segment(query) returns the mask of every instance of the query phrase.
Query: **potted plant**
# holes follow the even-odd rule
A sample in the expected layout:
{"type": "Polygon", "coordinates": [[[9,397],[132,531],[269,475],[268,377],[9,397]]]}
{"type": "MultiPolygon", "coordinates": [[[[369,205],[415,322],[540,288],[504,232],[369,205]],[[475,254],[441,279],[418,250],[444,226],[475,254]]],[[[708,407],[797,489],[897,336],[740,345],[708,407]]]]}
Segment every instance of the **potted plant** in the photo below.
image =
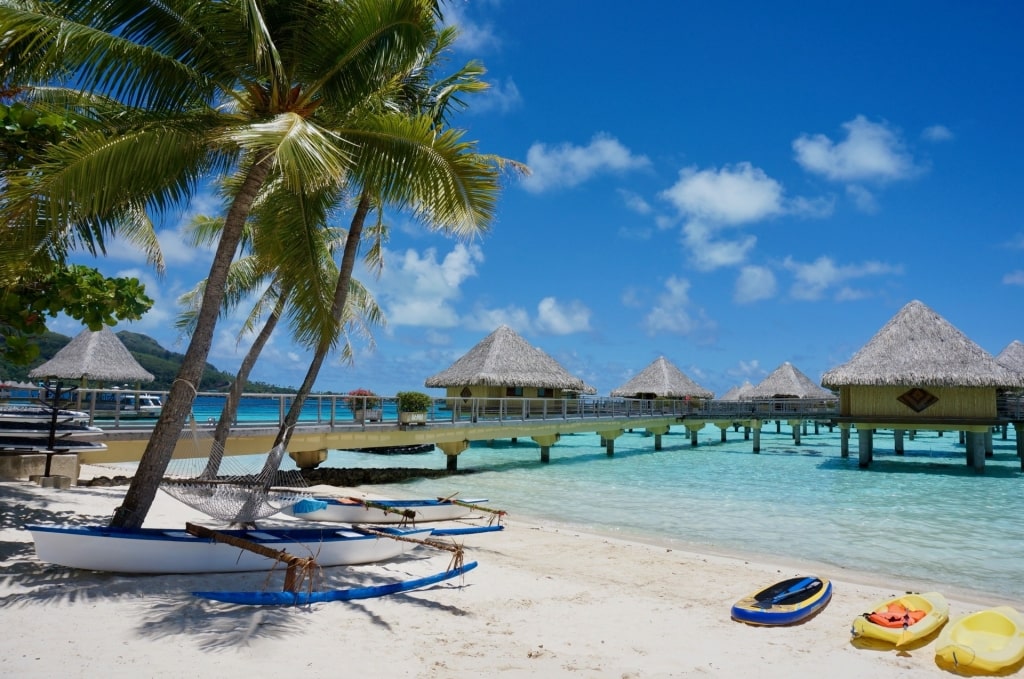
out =
{"type": "Polygon", "coordinates": [[[400,424],[412,424],[410,423],[422,424],[426,424],[426,415],[433,404],[433,399],[427,394],[421,392],[411,391],[403,391],[396,394],[399,416],[399,420],[400,424]]]}
{"type": "Polygon", "coordinates": [[[352,411],[355,421],[379,421],[381,418],[381,398],[369,389],[359,388],[348,392],[344,399],[345,402],[352,411]]]}

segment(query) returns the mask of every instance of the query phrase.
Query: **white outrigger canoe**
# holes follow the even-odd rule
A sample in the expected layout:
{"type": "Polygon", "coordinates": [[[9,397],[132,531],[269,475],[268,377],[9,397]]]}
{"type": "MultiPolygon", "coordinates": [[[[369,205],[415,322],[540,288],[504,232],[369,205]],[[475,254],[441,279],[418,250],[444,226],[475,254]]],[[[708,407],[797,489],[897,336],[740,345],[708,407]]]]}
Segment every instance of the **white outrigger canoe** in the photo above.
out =
{"type": "Polygon", "coordinates": [[[305,520],[356,524],[361,523],[390,524],[412,522],[431,522],[451,520],[467,517],[477,504],[487,502],[486,499],[457,500],[451,499],[418,499],[408,500],[386,499],[369,499],[319,496],[302,500],[281,510],[284,514],[305,520]]]}
{"type": "MultiPolygon", "coordinates": [[[[34,539],[37,557],[44,562],[80,569],[121,573],[164,574],[236,572],[269,570],[278,564],[276,560],[236,546],[193,535],[185,530],[152,528],[122,529],[104,526],[26,525],[34,539]]],[[[298,557],[311,557],[322,567],[371,563],[395,558],[417,546],[418,542],[379,536],[346,529],[298,528],[263,528],[215,531],[298,557]]],[[[400,538],[427,538],[431,532],[431,528],[409,529],[382,527],[376,530],[400,538]]]]}

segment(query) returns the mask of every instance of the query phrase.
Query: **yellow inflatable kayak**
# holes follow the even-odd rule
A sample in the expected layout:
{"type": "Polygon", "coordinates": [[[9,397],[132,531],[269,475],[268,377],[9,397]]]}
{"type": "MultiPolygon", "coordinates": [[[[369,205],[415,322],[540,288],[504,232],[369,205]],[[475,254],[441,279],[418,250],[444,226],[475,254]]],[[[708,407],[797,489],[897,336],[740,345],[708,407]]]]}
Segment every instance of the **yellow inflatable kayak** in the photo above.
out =
{"type": "Polygon", "coordinates": [[[854,619],[851,630],[853,638],[866,638],[887,642],[899,647],[908,645],[927,637],[945,624],[949,616],[949,606],[944,596],[936,591],[919,594],[910,593],[891,598],[878,604],[869,612],[861,615],[854,619]]]}
{"type": "Polygon", "coordinates": [[[942,630],[936,642],[936,656],[957,668],[967,668],[989,672],[997,672],[1024,660],[1024,619],[1018,611],[1008,606],[1001,606],[972,613],[952,623],[942,630]]]}

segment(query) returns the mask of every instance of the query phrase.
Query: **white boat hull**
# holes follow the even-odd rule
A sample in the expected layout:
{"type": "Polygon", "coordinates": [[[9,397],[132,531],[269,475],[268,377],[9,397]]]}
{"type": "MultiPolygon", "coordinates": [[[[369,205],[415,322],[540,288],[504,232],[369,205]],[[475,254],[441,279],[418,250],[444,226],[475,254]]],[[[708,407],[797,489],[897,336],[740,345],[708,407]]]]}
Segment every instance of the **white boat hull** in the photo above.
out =
{"type": "MultiPolygon", "coordinates": [[[[270,570],[280,563],[275,560],[235,546],[197,537],[178,529],[140,529],[133,531],[85,526],[25,526],[32,533],[38,558],[45,562],[79,569],[125,573],[154,574],[235,572],[270,570]]],[[[222,531],[298,557],[313,557],[321,567],[369,563],[393,559],[415,547],[419,543],[367,535],[349,530],[258,529],[249,531],[222,531]]],[[[396,535],[424,539],[432,532],[428,529],[395,531],[396,535]]]]}
{"type": "Polygon", "coordinates": [[[354,524],[363,523],[386,524],[432,522],[458,519],[470,515],[472,508],[465,505],[487,502],[483,499],[459,501],[463,504],[434,500],[366,500],[376,505],[381,505],[390,509],[386,509],[376,506],[368,506],[356,501],[326,497],[318,497],[311,500],[304,500],[281,510],[285,514],[304,520],[354,524]],[[415,512],[411,518],[405,512],[415,512]]]}

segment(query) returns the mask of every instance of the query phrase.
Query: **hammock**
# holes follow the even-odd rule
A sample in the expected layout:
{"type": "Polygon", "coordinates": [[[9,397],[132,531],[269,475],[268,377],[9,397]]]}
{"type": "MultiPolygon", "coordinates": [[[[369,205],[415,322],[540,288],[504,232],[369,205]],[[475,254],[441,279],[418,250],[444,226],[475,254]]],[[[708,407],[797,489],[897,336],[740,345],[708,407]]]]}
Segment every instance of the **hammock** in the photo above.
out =
{"type": "Polygon", "coordinates": [[[215,442],[209,429],[201,434],[193,417],[189,417],[189,427],[182,430],[181,438],[191,437],[194,454],[189,459],[173,459],[160,486],[161,490],[183,503],[213,518],[234,524],[251,524],[268,517],[301,500],[311,498],[312,494],[305,490],[307,483],[299,470],[283,471],[278,469],[286,451],[284,445],[278,444],[263,458],[259,456],[243,456],[245,461],[223,454],[223,446],[215,442]],[[214,473],[210,473],[208,461],[211,457],[220,458],[214,473]]]}

